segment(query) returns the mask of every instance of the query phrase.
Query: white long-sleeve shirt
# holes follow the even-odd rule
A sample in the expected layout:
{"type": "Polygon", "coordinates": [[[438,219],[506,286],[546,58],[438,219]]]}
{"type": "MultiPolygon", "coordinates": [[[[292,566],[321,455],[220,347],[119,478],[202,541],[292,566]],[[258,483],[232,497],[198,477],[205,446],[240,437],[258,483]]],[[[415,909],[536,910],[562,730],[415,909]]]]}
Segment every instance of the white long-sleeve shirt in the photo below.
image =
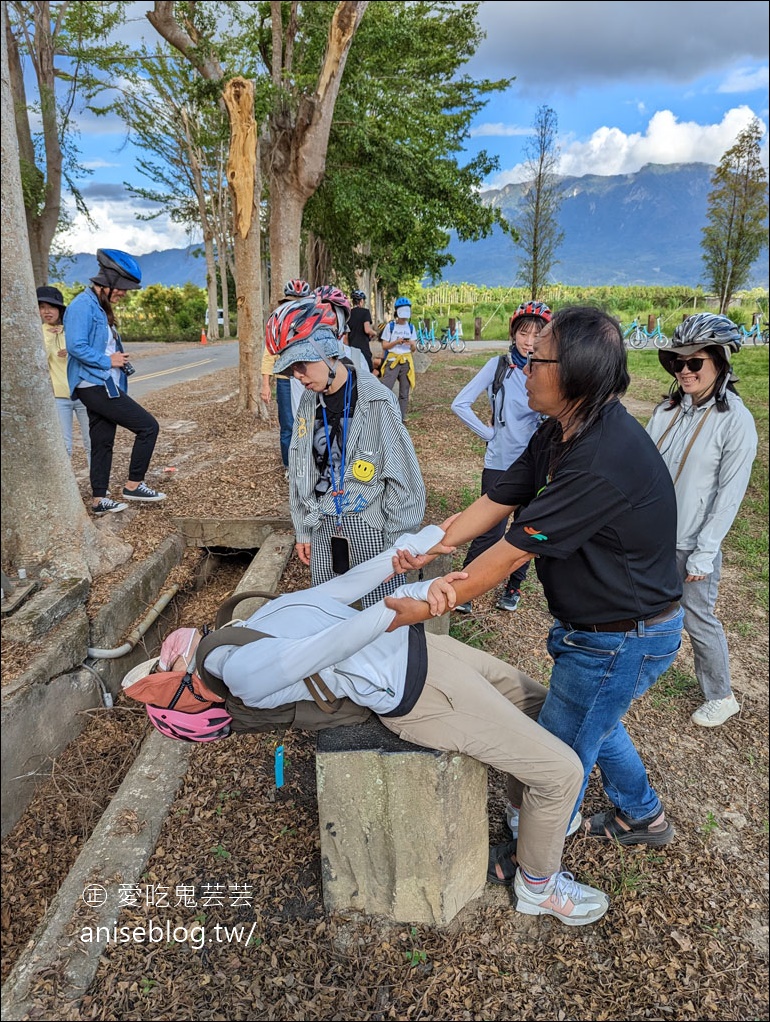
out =
{"type": "Polygon", "coordinates": [[[475,433],[487,443],[484,464],[487,469],[505,470],[518,459],[525,449],[539,422],[540,415],[529,407],[525,385],[526,381],[523,371],[512,366],[506,371],[501,388],[493,400],[492,387],[500,356],[494,356],[482,368],[456,396],[451,406],[453,412],[475,433]],[[488,396],[493,420],[492,424],[482,421],[473,410],[473,404],[485,390],[488,396]]]}
{"type": "Polygon", "coordinates": [[[672,477],[676,479],[685,452],[700,422],[708,415],[686,459],[675,485],[678,518],[677,531],[677,550],[691,551],[686,564],[688,574],[707,575],[712,572],[714,559],[737,514],[748,484],[757,446],[757,434],[753,418],[737,394],[728,391],[729,410],[721,413],[716,410],[714,398],[702,405],[693,405],[691,395],[685,394],[679,408],[668,408],[666,401],[656,407],[646,427],[648,433],[656,443],[672,477]]]}
{"type": "MultiPolygon", "coordinates": [[[[408,628],[386,631],[396,614],[382,601],[360,612],[349,605],[371,591],[393,573],[392,558],[396,549],[408,549],[414,554],[425,553],[445,535],[438,526],[427,526],[415,535],[402,535],[391,548],[325,583],[299,592],[283,595],[263,606],[242,624],[273,636],[242,647],[222,646],[206,656],[206,669],[223,679],[229,691],[250,707],[269,708],[310,697],[303,679],[317,672],[335,696],[346,696],[382,715],[399,706],[404,693],[408,656],[408,628]]],[[[393,595],[425,600],[431,580],[401,586],[393,595]]]]}

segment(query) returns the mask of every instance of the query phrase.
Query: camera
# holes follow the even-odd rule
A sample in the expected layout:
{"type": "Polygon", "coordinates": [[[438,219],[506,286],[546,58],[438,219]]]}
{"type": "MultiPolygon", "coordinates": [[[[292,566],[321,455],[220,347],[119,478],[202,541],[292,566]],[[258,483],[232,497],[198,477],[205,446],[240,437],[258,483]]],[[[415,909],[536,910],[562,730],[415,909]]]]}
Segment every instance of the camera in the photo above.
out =
{"type": "Polygon", "coordinates": [[[123,369],[124,373],[128,376],[130,376],[134,374],[136,370],[127,360],[124,364],[123,369]]]}

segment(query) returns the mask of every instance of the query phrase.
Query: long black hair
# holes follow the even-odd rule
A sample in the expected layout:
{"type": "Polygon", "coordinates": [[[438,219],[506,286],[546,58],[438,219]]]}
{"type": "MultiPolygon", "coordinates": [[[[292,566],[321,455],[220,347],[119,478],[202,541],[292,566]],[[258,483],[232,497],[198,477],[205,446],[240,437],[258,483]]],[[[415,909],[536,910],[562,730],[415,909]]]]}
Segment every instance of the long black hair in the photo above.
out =
{"type": "Polygon", "coordinates": [[[611,399],[623,396],[631,382],[627,366],[627,355],[619,322],[600,309],[590,306],[570,306],[560,310],[554,315],[551,326],[558,361],[557,368],[560,389],[570,413],[564,427],[556,418],[548,420],[544,427],[554,444],[560,444],[557,456],[559,460],[598,419],[602,409],[611,399]],[[566,443],[561,443],[564,430],[572,433],[566,443]]]}

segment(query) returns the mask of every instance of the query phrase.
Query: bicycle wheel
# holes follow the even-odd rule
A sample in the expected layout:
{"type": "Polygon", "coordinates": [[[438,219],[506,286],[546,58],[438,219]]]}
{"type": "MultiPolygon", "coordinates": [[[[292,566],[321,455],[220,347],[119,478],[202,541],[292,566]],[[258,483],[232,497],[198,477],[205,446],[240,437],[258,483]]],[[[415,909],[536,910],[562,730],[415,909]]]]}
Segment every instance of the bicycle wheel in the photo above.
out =
{"type": "Polygon", "coordinates": [[[668,337],[664,334],[660,333],[656,333],[653,338],[653,341],[656,348],[660,349],[665,348],[670,346],[670,341],[668,337]]]}
{"type": "Polygon", "coordinates": [[[428,351],[433,353],[438,352],[441,348],[441,342],[437,338],[433,337],[428,341],[428,351]]]}
{"type": "Polygon", "coordinates": [[[761,340],[763,344],[767,344],[770,340],[770,329],[764,329],[761,334],[761,340]]]}
{"type": "Polygon", "coordinates": [[[630,347],[637,349],[642,348],[646,346],[646,338],[641,330],[638,328],[626,338],[630,347]]]}
{"type": "Polygon", "coordinates": [[[455,353],[461,353],[466,349],[466,344],[464,340],[460,338],[455,337],[450,341],[449,346],[451,351],[455,353]]]}

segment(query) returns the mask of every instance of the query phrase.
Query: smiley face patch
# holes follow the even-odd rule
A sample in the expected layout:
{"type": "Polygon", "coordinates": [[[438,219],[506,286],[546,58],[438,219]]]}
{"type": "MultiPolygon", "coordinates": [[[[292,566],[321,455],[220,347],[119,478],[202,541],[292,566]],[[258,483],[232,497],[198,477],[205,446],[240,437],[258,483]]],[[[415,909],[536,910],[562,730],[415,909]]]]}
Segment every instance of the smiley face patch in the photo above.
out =
{"type": "Polygon", "coordinates": [[[353,476],[357,481],[365,483],[371,482],[375,475],[375,466],[373,463],[363,459],[357,459],[352,466],[352,472],[353,476]]]}

